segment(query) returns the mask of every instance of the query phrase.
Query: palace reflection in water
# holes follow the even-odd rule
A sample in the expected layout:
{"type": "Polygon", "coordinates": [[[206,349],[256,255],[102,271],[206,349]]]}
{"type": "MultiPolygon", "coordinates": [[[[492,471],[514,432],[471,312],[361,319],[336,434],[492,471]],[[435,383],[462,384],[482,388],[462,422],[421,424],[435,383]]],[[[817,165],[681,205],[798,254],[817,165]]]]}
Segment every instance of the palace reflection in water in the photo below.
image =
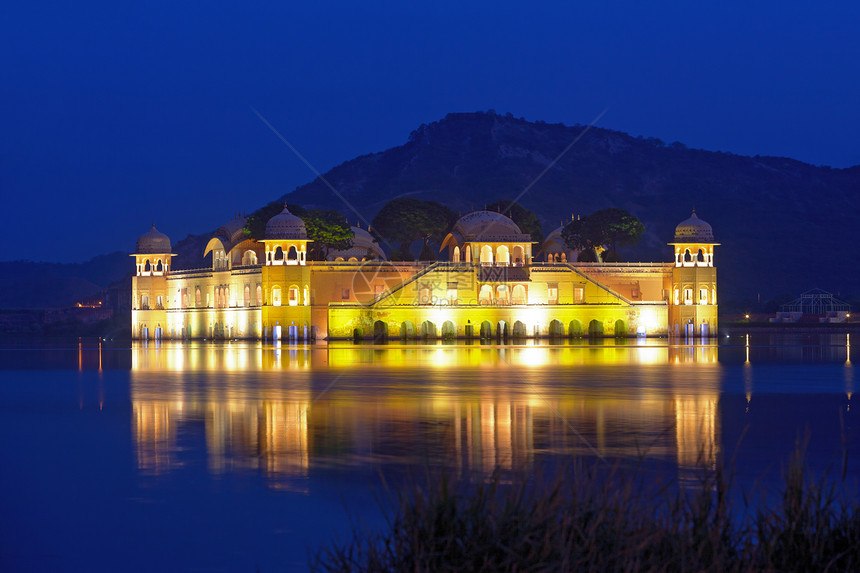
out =
{"type": "Polygon", "coordinates": [[[139,343],[132,348],[131,394],[138,468],[144,473],[159,474],[182,467],[182,433],[203,429],[208,469],[213,474],[234,471],[259,471],[275,486],[293,487],[314,468],[364,466],[379,464],[444,465],[463,472],[529,468],[537,456],[577,455],[637,459],[644,457],[674,463],[682,472],[713,463],[720,451],[718,422],[719,370],[716,345],[670,346],[652,341],[621,346],[601,341],[594,345],[573,346],[529,345],[520,346],[420,345],[355,346],[350,344],[276,347],[254,343],[215,344],[139,343]]]}

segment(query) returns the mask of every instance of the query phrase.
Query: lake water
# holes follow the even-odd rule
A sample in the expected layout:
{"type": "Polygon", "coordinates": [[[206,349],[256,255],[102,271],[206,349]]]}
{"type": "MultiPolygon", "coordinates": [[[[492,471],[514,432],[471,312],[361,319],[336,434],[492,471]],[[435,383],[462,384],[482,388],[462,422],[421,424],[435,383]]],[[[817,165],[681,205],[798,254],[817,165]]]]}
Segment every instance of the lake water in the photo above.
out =
{"type": "Polygon", "coordinates": [[[374,496],[382,476],[395,485],[407,477],[441,465],[458,473],[490,473],[496,468],[536,472],[558,461],[603,459],[686,481],[695,479],[698,464],[713,465],[717,458],[732,459],[739,483],[775,482],[798,437],[809,436],[809,461],[813,470],[840,473],[842,451],[847,451],[849,481],[859,476],[860,434],[853,396],[855,377],[847,334],[774,336],[753,334],[693,345],[674,345],[665,340],[596,341],[512,345],[427,344],[273,346],[253,342],[114,344],[95,341],[3,343],[0,352],[0,569],[28,571],[285,571],[303,567],[309,549],[349,532],[351,519],[377,524],[380,515],[374,496]]]}

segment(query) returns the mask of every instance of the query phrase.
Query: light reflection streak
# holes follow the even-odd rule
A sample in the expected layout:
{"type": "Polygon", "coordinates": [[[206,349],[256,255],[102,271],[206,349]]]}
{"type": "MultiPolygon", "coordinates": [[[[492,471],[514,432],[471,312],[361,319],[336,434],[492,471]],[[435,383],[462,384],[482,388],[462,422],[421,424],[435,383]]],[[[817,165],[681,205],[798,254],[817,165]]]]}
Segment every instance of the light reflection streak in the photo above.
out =
{"type": "Polygon", "coordinates": [[[317,464],[414,463],[418,457],[430,462],[449,464],[463,472],[531,467],[539,451],[591,456],[589,449],[564,423],[569,419],[601,456],[637,458],[641,455],[674,461],[681,472],[706,464],[713,466],[720,449],[717,415],[720,379],[716,345],[682,346],[639,344],[560,346],[526,344],[501,347],[474,345],[296,345],[285,347],[252,343],[204,344],[169,342],[154,345],[136,344],[132,350],[131,396],[138,467],[142,473],[163,474],[183,467],[184,436],[203,433],[208,471],[214,475],[237,471],[253,471],[265,476],[273,487],[288,487],[303,491],[305,480],[317,464]],[[620,387],[614,369],[639,373],[636,388],[620,387]],[[513,376],[506,365],[507,360],[518,372],[513,376]]]}

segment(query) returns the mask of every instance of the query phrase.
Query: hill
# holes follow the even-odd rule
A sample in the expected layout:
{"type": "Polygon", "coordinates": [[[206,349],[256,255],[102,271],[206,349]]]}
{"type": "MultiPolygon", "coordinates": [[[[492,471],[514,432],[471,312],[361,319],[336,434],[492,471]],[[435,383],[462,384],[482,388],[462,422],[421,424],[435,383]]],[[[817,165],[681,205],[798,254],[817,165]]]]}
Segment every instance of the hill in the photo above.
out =
{"type": "Polygon", "coordinates": [[[69,264],[22,261],[0,262],[0,298],[3,302],[2,308],[16,309],[25,308],[45,308],[70,306],[78,302],[99,296],[106,288],[132,274],[134,265],[127,252],[116,252],[98,256],[86,262],[69,264]]]}
{"type": "MultiPolygon", "coordinates": [[[[642,219],[647,232],[638,248],[621,251],[627,260],[668,261],[674,228],[695,207],[700,217],[711,223],[720,246],[717,255],[721,302],[771,298],[782,293],[796,294],[816,286],[846,297],[860,294],[856,264],[860,251],[855,229],[859,214],[856,192],[860,187],[860,166],[837,170],[777,157],[750,157],[693,149],[601,128],[532,122],[506,115],[479,112],[449,114],[442,120],[417,128],[403,145],[350,160],[323,175],[369,221],[390,198],[407,195],[439,201],[464,214],[499,199],[519,198],[521,204],[539,214],[546,234],[574,214],[585,214],[610,206],[624,208],[642,219]]],[[[23,262],[0,263],[0,292],[6,308],[63,306],[92,295],[130,275],[132,264],[125,253],[114,253],[75,265],[23,262]]],[[[338,209],[353,222],[359,217],[318,178],[275,200],[315,207],[338,209]]],[[[209,235],[191,235],[174,243],[175,269],[198,268],[209,265],[201,255],[209,235]]]]}
{"type": "MultiPolygon", "coordinates": [[[[442,120],[417,128],[404,145],[347,161],[323,175],[368,221],[390,199],[404,195],[440,201],[463,213],[501,198],[512,198],[529,188],[519,201],[539,215],[547,233],[573,214],[585,214],[610,206],[623,208],[641,218],[648,232],[639,247],[625,253],[628,260],[669,260],[669,247],[675,224],[688,217],[692,208],[713,226],[719,246],[717,260],[723,298],[768,298],[780,293],[797,293],[816,286],[844,295],[859,292],[858,273],[852,264],[860,254],[855,228],[859,212],[856,193],[860,186],[860,167],[833,169],[775,157],[750,157],[687,148],[681,143],[668,144],[653,138],[638,138],[613,130],[583,127],[533,122],[493,113],[451,113],[442,120]],[[575,139],[580,138],[556,163],[552,163],[575,139]],[[533,181],[550,166],[537,183],[533,181]]],[[[353,220],[357,216],[318,178],[281,198],[303,206],[337,208],[353,220]]]]}

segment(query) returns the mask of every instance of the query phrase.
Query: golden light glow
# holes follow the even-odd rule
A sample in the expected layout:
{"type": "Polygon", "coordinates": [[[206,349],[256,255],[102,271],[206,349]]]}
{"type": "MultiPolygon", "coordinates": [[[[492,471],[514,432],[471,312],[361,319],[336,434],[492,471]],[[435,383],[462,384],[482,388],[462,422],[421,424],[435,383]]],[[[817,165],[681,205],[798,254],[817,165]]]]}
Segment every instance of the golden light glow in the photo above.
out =
{"type": "Polygon", "coordinates": [[[709,464],[720,449],[716,414],[720,380],[716,345],[667,345],[665,341],[643,340],[635,344],[544,345],[531,343],[504,347],[460,344],[364,346],[358,345],[268,346],[254,343],[196,344],[173,342],[133,345],[131,395],[138,468],[147,473],[164,473],[179,466],[177,437],[184,425],[197,424],[204,428],[210,473],[243,470],[261,471],[274,487],[288,487],[304,491],[303,479],[316,461],[331,455],[326,444],[336,437],[338,456],[355,456],[364,460],[386,453],[375,445],[390,442],[409,444],[430,440],[429,428],[445,428],[439,454],[456,461],[460,470],[490,472],[497,467],[512,469],[533,463],[536,446],[588,453],[590,443],[605,455],[640,456],[642,435],[652,436],[650,455],[673,457],[681,470],[692,466],[702,452],[709,464]],[[596,383],[604,366],[647,365],[651,383],[645,378],[633,396],[612,385],[596,383]],[[314,401],[314,379],[327,369],[338,372],[349,366],[345,380],[314,401]],[[353,381],[364,379],[372,386],[387,377],[389,369],[397,373],[373,399],[353,381]]]}

